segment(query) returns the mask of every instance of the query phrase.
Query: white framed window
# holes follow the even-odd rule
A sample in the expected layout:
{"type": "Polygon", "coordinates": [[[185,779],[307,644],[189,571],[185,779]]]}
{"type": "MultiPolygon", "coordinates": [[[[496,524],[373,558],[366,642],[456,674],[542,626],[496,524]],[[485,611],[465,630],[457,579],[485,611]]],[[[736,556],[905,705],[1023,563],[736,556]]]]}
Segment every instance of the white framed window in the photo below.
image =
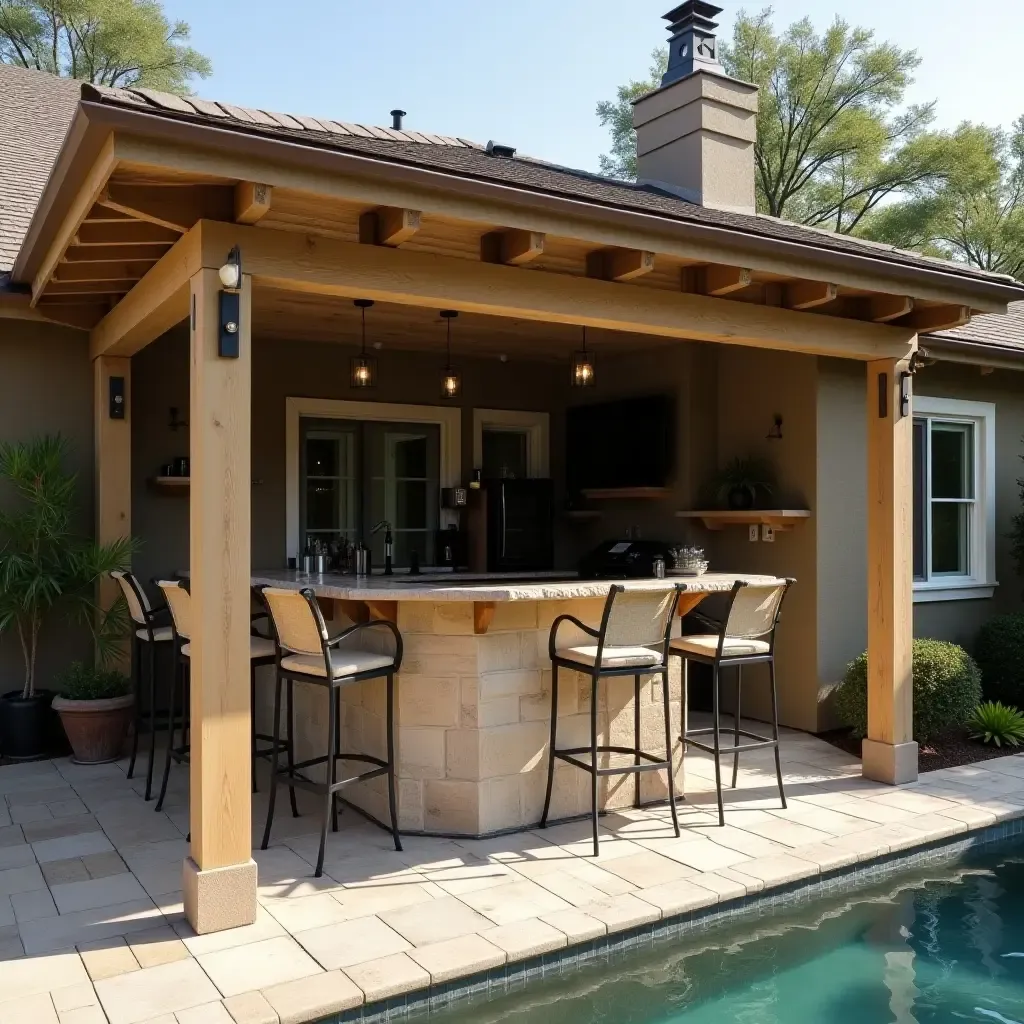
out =
{"type": "Polygon", "coordinates": [[[544,412],[474,408],[473,413],[473,465],[487,476],[523,476],[542,478],[549,476],[549,414],[544,412]]]}
{"type": "Polygon", "coordinates": [[[995,586],[995,404],[919,396],[913,398],[913,565],[915,602],[938,601],[992,597],[995,586]]]}

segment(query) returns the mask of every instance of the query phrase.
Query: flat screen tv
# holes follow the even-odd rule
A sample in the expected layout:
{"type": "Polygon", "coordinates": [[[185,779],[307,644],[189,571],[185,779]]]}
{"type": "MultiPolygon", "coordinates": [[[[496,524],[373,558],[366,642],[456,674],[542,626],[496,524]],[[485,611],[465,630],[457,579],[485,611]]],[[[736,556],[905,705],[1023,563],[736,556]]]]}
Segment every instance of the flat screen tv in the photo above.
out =
{"type": "Polygon", "coordinates": [[[652,395],[570,408],[567,414],[567,481],[570,493],[591,489],[661,487],[667,484],[674,470],[675,402],[669,395],[652,395]]]}

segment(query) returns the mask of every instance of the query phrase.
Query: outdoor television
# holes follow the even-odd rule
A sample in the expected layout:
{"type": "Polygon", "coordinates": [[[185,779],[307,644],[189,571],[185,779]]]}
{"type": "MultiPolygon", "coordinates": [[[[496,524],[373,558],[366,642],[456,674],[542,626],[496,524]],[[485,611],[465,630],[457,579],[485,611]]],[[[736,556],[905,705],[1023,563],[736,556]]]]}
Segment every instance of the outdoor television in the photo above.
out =
{"type": "Polygon", "coordinates": [[[674,469],[675,405],[673,398],[667,395],[646,396],[573,407],[567,411],[567,441],[566,464],[569,493],[590,489],[661,487],[666,485],[674,469]]]}

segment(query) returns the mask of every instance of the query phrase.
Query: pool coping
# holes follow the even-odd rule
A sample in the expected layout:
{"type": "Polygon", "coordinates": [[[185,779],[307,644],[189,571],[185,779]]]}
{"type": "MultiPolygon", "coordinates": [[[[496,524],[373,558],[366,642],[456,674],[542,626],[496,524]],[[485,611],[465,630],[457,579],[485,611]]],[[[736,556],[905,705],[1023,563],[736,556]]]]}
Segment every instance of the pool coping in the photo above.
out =
{"type": "Polygon", "coordinates": [[[529,983],[542,979],[572,974],[596,962],[610,962],[645,948],[707,932],[736,920],[789,910],[816,897],[841,895],[882,882],[912,869],[952,862],[973,849],[1024,835],[1024,816],[1020,816],[885,854],[782,884],[766,883],[763,890],[680,913],[667,914],[659,920],[621,930],[552,951],[503,964],[493,968],[318,1018],[320,1024],[385,1024],[484,1003],[524,989],[529,983]]]}

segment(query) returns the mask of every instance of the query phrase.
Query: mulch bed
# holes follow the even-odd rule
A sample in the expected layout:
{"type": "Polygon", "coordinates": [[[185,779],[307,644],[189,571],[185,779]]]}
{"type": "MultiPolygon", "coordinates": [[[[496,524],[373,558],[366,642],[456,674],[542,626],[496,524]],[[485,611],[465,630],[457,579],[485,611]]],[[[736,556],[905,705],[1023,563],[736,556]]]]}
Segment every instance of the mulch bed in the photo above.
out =
{"type": "MultiPolygon", "coordinates": [[[[971,739],[965,729],[955,729],[919,748],[919,772],[924,773],[950,767],[954,767],[1020,752],[1021,748],[989,746],[971,739]]],[[[819,734],[820,738],[859,758],[861,754],[861,740],[851,737],[849,729],[838,729],[819,734]]]]}

